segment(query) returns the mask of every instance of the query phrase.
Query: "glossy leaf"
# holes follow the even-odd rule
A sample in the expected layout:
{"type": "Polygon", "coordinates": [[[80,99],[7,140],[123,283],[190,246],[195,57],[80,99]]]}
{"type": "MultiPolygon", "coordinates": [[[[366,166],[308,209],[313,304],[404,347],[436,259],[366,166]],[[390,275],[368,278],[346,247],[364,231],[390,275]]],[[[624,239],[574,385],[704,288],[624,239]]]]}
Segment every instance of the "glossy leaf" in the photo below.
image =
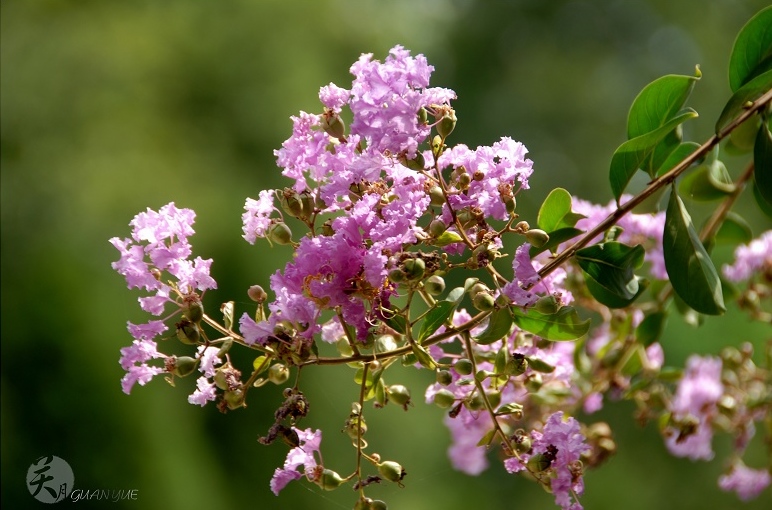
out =
{"type": "Polygon", "coordinates": [[[761,197],[765,200],[768,205],[772,206],[772,134],[767,123],[762,123],[757,135],[756,141],[754,147],[754,181],[757,189],[761,197]]]}
{"type": "Polygon", "coordinates": [[[570,341],[578,339],[587,334],[591,323],[589,319],[582,321],[575,309],[569,306],[564,306],[554,314],[545,315],[532,308],[526,311],[514,307],[514,322],[519,328],[551,341],[570,341]]]}
{"type": "Polygon", "coordinates": [[[729,69],[729,78],[731,91],[735,92],[753,78],[762,72],[772,69],[772,7],[767,7],[759,12],[749,20],[739,33],[735,41],[730,58],[729,69]]]}
{"type": "Polygon", "coordinates": [[[652,152],[644,162],[641,169],[647,173],[652,178],[656,176],[664,163],[668,160],[670,156],[682,143],[682,128],[679,124],[674,130],[669,133],[657,144],[652,152]]]}
{"type": "Polygon", "coordinates": [[[657,175],[662,175],[673,169],[682,161],[692,154],[696,150],[699,148],[699,144],[695,142],[683,142],[672,152],[668,156],[665,161],[661,164],[657,170],[657,175]]]}
{"type": "Polygon", "coordinates": [[[456,232],[447,230],[435,239],[431,241],[431,244],[435,246],[442,247],[446,246],[463,241],[462,237],[456,232]]]}
{"type": "Polygon", "coordinates": [[[719,277],[709,255],[706,251],[695,230],[690,216],[673,186],[667,210],[663,238],[664,259],[668,275],[674,290],[687,305],[698,312],[709,315],[721,315],[725,310],[719,277]]]}
{"type": "Polygon", "coordinates": [[[559,245],[584,233],[585,232],[574,227],[565,227],[549,233],[549,241],[540,247],[538,248],[531,246],[529,253],[531,258],[544,251],[549,250],[555,252],[559,245]]]}
{"type": "Polygon", "coordinates": [[[458,306],[458,302],[444,301],[438,301],[432,309],[428,312],[424,318],[418,333],[417,341],[421,343],[439,329],[450,317],[458,306]]]}
{"type": "Polygon", "coordinates": [[[475,337],[475,342],[482,345],[488,345],[500,339],[509,334],[513,321],[511,310],[507,307],[496,309],[491,313],[487,327],[479,336],[475,337]]]}
{"type": "Polygon", "coordinates": [[[639,278],[635,276],[634,270],[641,266],[645,253],[641,244],[633,247],[617,242],[607,242],[594,245],[580,250],[576,253],[575,258],[584,272],[588,288],[595,298],[602,303],[613,308],[620,308],[629,305],[642,291],[639,278]]]}
{"type": "Polygon", "coordinates": [[[661,140],[677,126],[689,119],[699,116],[694,110],[688,108],[660,128],[625,142],[617,149],[612,157],[609,178],[613,194],[618,201],[630,180],[661,140]]]}
{"type": "Polygon", "coordinates": [[[771,89],[772,89],[772,69],[756,77],[736,91],[731,97],[725,106],[716,125],[716,133],[720,133],[724,128],[743,112],[749,102],[754,102],[771,89]]]}
{"type": "Polygon", "coordinates": [[[724,152],[729,155],[739,155],[748,153],[752,151],[756,140],[756,136],[760,125],[758,116],[751,116],[730,133],[728,142],[724,145],[724,152]]]}
{"type": "Polygon", "coordinates": [[[761,210],[767,217],[772,218],[772,204],[767,203],[765,199],[762,197],[761,193],[758,188],[758,187],[754,182],[753,186],[753,193],[754,199],[761,210]]]}
{"type": "Polygon", "coordinates": [[[709,169],[705,166],[701,166],[693,171],[682,179],[679,185],[679,190],[682,195],[687,196],[691,199],[703,202],[718,200],[726,197],[728,193],[714,186],[709,177],[709,169]]]}
{"type": "Polygon", "coordinates": [[[742,217],[735,213],[730,211],[726,216],[714,238],[716,243],[724,243],[737,245],[749,243],[753,238],[752,230],[750,226],[742,217]]]}
{"type": "Polygon", "coordinates": [[[667,75],[653,81],[642,90],[635,99],[628,115],[627,133],[628,139],[633,139],[659,129],[665,125],[679,113],[700,76],[698,70],[698,76],[667,75]]]}
{"type": "Polygon", "coordinates": [[[577,222],[585,216],[571,212],[572,202],[572,198],[568,191],[562,188],[556,188],[551,191],[543,203],[539,211],[537,218],[537,223],[538,227],[548,233],[564,228],[574,227],[577,222]]]}
{"type": "Polygon", "coordinates": [[[407,330],[407,322],[404,316],[395,314],[395,315],[385,317],[384,322],[391,328],[400,334],[405,334],[407,330]]]}

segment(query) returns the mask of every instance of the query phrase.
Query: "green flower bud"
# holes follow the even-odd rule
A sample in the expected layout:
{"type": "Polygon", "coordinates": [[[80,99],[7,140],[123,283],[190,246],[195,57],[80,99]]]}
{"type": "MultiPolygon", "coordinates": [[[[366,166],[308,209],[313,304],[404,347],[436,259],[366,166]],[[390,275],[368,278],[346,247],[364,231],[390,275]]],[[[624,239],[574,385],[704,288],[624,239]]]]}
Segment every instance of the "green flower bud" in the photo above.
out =
{"type": "Polygon", "coordinates": [[[322,228],[322,235],[326,237],[328,237],[333,236],[335,232],[333,228],[332,227],[332,221],[333,220],[329,219],[323,223],[322,228]]]}
{"type": "Polygon", "coordinates": [[[490,290],[483,282],[478,282],[469,287],[468,294],[471,299],[473,299],[481,292],[487,292],[490,290]]]}
{"type": "Polygon", "coordinates": [[[443,221],[439,219],[435,219],[429,224],[428,229],[429,234],[433,237],[438,237],[444,233],[447,229],[447,227],[443,221]]]}
{"type": "Polygon", "coordinates": [[[490,294],[486,292],[479,292],[473,299],[472,303],[475,308],[481,311],[489,311],[493,309],[495,305],[495,301],[494,297],[490,294]]]}
{"type": "Polygon", "coordinates": [[[527,463],[528,468],[533,472],[538,473],[544,471],[549,468],[551,464],[551,461],[546,454],[539,453],[534,455],[530,457],[527,463]]]}
{"type": "Polygon", "coordinates": [[[472,177],[467,173],[463,173],[459,175],[459,188],[464,189],[468,188],[472,180],[472,177]]]}
{"type": "Polygon", "coordinates": [[[437,296],[444,292],[445,288],[445,281],[441,276],[437,275],[433,275],[427,279],[424,283],[424,287],[429,294],[433,296],[437,296]]]}
{"type": "Polygon", "coordinates": [[[515,434],[513,439],[516,451],[520,454],[528,453],[532,447],[532,442],[531,438],[527,435],[523,434],[515,434]]]}
{"type": "Polygon", "coordinates": [[[327,134],[334,138],[339,139],[343,137],[345,133],[345,124],[339,114],[328,110],[321,116],[321,123],[322,127],[327,134]]]}
{"type": "Polygon", "coordinates": [[[176,324],[176,335],[181,342],[187,345],[194,345],[198,343],[200,339],[200,327],[189,320],[183,315],[182,321],[176,324]]]}
{"type": "Polygon", "coordinates": [[[262,303],[267,300],[268,296],[265,290],[259,285],[251,285],[248,290],[248,294],[249,298],[258,303],[262,303]]]}
{"type": "Polygon", "coordinates": [[[388,399],[401,406],[406,410],[411,403],[411,397],[409,389],[403,385],[395,384],[388,387],[387,389],[388,399]]]}
{"type": "Polygon", "coordinates": [[[415,158],[404,161],[406,165],[409,169],[416,170],[423,170],[425,166],[425,160],[421,152],[416,152],[415,158]]]}
{"type": "Polygon", "coordinates": [[[198,365],[199,360],[186,356],[182,356],[174,358],[174,367],[172,373],[176,376],[180,377],[184,377],[190,374],[195,371],[198,365]]]}
{"type": "Polygon", "coordinates": [[[558,310],[558,305],[557,301],[554,296],[550,295],[540,297],[535,304],[535,309],[539,312],[546,315],[550,315],[555,314],[558,310]]]}
{"type": "Polygon", "coordinates": [[[529,223],[526,221],[521,221],[516,224],[514,229],[516,232],[523,233],[529,231],[530,227],[529,223]]]}
{"type": "Polygon", "coordinates": [[[436,379],[438,383],[444,386],[451,384],[452,380],[452,374],[447,370],[438,370],[436,374],[436,379]]]}
{"type": "Polygon", "coordinates": [[[480,392],[475,392],[472,398],[465,400],[464,403],[465,407],[471,411],[477,411],[482,410],[485,406],[483,398],[479,393],[480,392]]]}
{"type": "Polygon", "coordinates": [[[544,231],[540,229],[529,229],[525,234],[526,239],[530,244],[536,248],[539,248],[545,245],[549,240],[549,235],[544,231]]]}
{"type": "Polygon", "coordinates": [[[307,191],[305,191],[300,194],[300,199],[302,206],[302,212],[299,218],[305,220],[311,217],[314,212],[315,204],[315,200],[312,194],[307,191]]]}
{"type": "Polygon", "coordinates": [[[418,111],[417,115],[419,124],[426,124],[428,119],[428,114],[427,110],[423,107],[421,107],[418,111]]]}
{"type": "Polygon", "coordinates": [[[268,375],[268,380],[277,385],[285,383],[288,379],[290,375],[290,371],[288,367],[281,363],[275,363],[269,368],[268,375]]]}
{"type": "Polygon", "coordinates": [[[237,409],[244,406],[244,398],[245,396],[243,390],[239,389],[233,390],[228,390],[224,392],[223,398],[227,405],[228,409],[233,410],[237,409]]]}
{"type": "Polygon", "coordinates": [[[543,381],[541,374],[537,372],[532,372],[527,378],[525,382],[525,387],[531,392],[536,392],[542,387],[543,381]]]}
{"type": "Polygon", "coordinates": [[[388,276],[391,281],[395,283],[399,283],[404,281],[405,279],[405,275],[400,268],[396,268],[389,271],[388,276]]]}
{"type": "Polygon", "coordinates": [[[274,242],[281,245],[291,244],[292,233],[288,226],[285,223],[281,222],[275,224],[270,227],[269,232],[269,239],[274,242]]]}
{"type": "Polygon", "coordinates": [[[385,461],[377,465],[378,471],[381,476],[386,479],[393,482],[399,482],[403,479],[406,474],[405,470],[399,463],[392,461],[385,461]]]}
{"type": "Polygon", "coordinates": [[[333,490],[339,487],[344,481],[342,477],[336,472],[332,470],[325,468],[320,476],[316,482],[317,485],[323,489],[329,491],[333,490]]]}
{"type": "Polygon", "coordinates": [[[429,191],[430,200],[431,204],[438,207],[443,205],[446,201],[445,196],[440,186],[432,186],[429,191]]]}
{"type": "Polygon", "coordinates": [[[435,158],[439,156],[439,154],[441,154],[443,147],[443,142],[442,138],[438,135],[435,135],[432,140],[432,151],[435,156],[435,158]]]}
{"type": "Polygon", "coordinates": [[[424,274],[425,270],[425,263],[423,259],[419,258],[414,258],[408,259],[404,262],[404,269],[408,280],[417,280],[422,278],[424,274]]]}
{"type": "Polygon", "coordinates": [[[451,108],[448,112],[446,112],[437,124],[436,127],[438,134],[444,139],[448,137],[453,131],[455,127],[457,120],[455,113],[451,108]]]}
{"type": "Polygon", "coordinates": [[[445,409],[451,407],[455,402],[455,395],[450,391],[445,389],[441,389],[435,393],[434,398],[434,403],[439,407],[445,409]]]}
{"type": "Polygon", "coordinates": [[[462,358],[456,361],[453,367],[458,374],[463,375],[468,375],[472,373],[473,369],[473,365],[470,359],[462,358]]]}
{"type": "Polygon", "coordinates": [[[202,319],[204,314],[204,310],[203,305],[200,300],[197,296],[187,301],[187,306],[185,310],[185,314],[191,322],[198,324],[202,319]]]}
{"type": "Polygon", "coordinates": [[[369,508],[369,510],[388,510],[387,504],[384,501],[380,500],[373,500],[369,508]]]}
{"type": "Polygon", "coordinates": [[[298,194],[290,188],[285,188],[283,191],[279,190],[275,191],[282,210],[292,217],[296,218],[300,217],[303,211],[303,207],[298,194]]]}
{"type": "Polygon", "coordinates": [[[527,370],[528,366],[528,361],[524,355],[517,353],[513,353],[512,357],[508,360],[505,372],[509,374],[517,376],[523,374],[527,370]]]}
{"type": "Polygon", "coordinates": [[[506,209],[509,214],[513,214],[515,212],[517,205],[516,199],[514,196],[510,196],[503,199],[506,209]]]}

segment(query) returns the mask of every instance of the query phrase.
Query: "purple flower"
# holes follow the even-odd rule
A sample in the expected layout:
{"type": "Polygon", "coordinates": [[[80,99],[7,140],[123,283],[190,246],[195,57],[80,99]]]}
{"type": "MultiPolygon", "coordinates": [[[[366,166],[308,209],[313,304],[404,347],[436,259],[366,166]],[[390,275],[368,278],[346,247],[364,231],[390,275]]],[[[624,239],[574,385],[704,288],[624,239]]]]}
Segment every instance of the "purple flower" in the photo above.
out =
{"type": "Polygon", "coordinates": [[[317,465],[314,454],[319,452],[321,440],[321,430],[312,431],[310,428],[303,430],[292,427],[292,429],[298,436],[299,442],[299,446],[291,449],[288,454],[284,463],[283,468],[277,468],[270,483],[270,487],[273,493],[278,496],[280,492],[290,481],[300,479],[302,475],[298,469],[303,466],[303,473],[307,476],[311,476],[317,465]]]}
{"type": "Polygon", "coordinates": [[[739,246],[734,252],[735,262],[731,265],[724,265],[722,269],[725,277],[732,282],[738,282],[746,280],[755,274],[759,274],[764,272],[772,270],[772,229],[765,232],[758,238],[746,245],[739,246]]]}
{"type": "Polygon", "coordinates": [[[216,371],[215,366],[221,364],[222,360],[217,355],[219,351],[218,347],[211,346],[207,347],[202,345],[197,348],[198,355],[200,359],[199,371],[203,373],[207,379],[214,376],[216,371]]]}
{"type": "Polygon", "coordinates": [[[422,54],[412,58],[409,52],[400,46],[395,46],[383,63],[372,60],[372,54],[364,54],[350,69],[355,78],[352,84],[350,106],[354,117],[350,131],[367,139],[369,147],[376,151],[394,154],[406,153],[409,159],[415,155],[418,145],[428,136],[430,128],[428,124],[418,123],[418,113],[421,108],[436,104],[447,104],[456,94],[446,89],[427,89],[433,67],[429,65],[422,54]]]}
{"type": "Polygon", "coordinates": [[[347,103],[350,97],[350,92],[332,83],[328,85],[320,88],[319,97],[320,100],[325,107],[335,112],[339,112],[342,106],[347,103]]]}
{"type": "Polygon", "coordinates": [[[216,400],[216,387],[214,383],[209,381],[206,376],[202,376],[197,379],[197,388],[188,398],[188,402],[194,405],[205,406],[207,402],[216,400]]]}
{"type": "Polygon", "coordinates": [[[486,455],[486,449],[479,446],[479,441],[490,429],[492,425],[490,417],[487,413],[473,413],[464,407],[455,418],[445,417],[444,421],[451,433],[452,443],[448,450],[448,455],[452,465],[455,469],[469,475],[480,475],[489,465],[486,455]]]}
{"type": "Polygon", "coordinates": [[[259,201],[247,197],[244,209],[247,211],[242,215],[243,229],[243,238],[251,244],[254,244],[257,238],[265,237],[268,229],[272,223],[269,217],[274,210],[276,210],[273,201],[273,193],[269,190],[264,190],[259,192],[259,201]]]}
{"type": "Polygon", "coordinates": [[[129,394],[135,383],[144,385],[157,375],[163,372],[163,368],[150,366],[146,362],[152,359],[165,358],[166,356],[157,350],[157,345],[153,338],[167,329],[162,321],[152,321],[142,325],[135,325],[129,322],[128,329],[135,339],[131,345],[120,350],[121,356],[119,362],[122,368],[127,371],[121,382],[124,393],[129,394]]]}
{"type": "Polygon", "coordinates": [[[586,414],[592,414],[603,408],[603,394],[596,392],[592,392],[586,396],[583,405],[583,409],[586,414]]]}
{"type": "Polygon", "coordinates": [[[544,427],[542,437],[533,442],[533,453],[546,453],[550,451],[554,453],[554,458],[549,467],[555,475],[551,480],[551,488],[557,504],[564,509],[582,509],[578,502],[572,502],[572,493],[579,497],[584,491],[584,485],[580,470],[577,469],[581,455],[590,448],[584,441],[579,422],[571,417],[563,422],[563,411],[558,411],[549,417],[544,427]]]}
{"type": "Polygon", "coordinates": [[[534,285],[539,282],[540,278],[533,266],[529,254],[530,244],[526,243],[517,248],[513,263],[513,267],[515,274],[515,279],[503,287],[502,292],[511,300],[513,304],[523,307],[532,305],[538,300],[539,296],[531,291],[524,288],[524,286],[531,288],[534,285]]]}
{"type": "Polygon", "coordinates": [[[330,156],[327,146],[330,142],[330,137],[321,129],[319,116],[301,112],[298,117],[292,117],[293,125],[293,135],[283,143],[281,149],[274,151],[278,166],[284,168],[283,175],[296,181],[294,188],[296,192],[301,192],[308,187],[305,174],[307,171],[312,179],[318,182],[324,179],[329,169],[326,161],[330,156]]]}
{"type": "Polygon", "coordinates": [[[126,374],[121,381],[123,392],[129,394],[135,383],[139,383],[142,387],[155,376],[163,372],[163,368],[150,366],[143,363],[140,365],[134,365],[129,367],[126,374]]]}
{"type": "Polygon", "coordinates": [[[772,483],[772,478],[768,470],[763,469],[759,470],[749,468],[740,461],[738,461],[732,467],[729,473],[719,477],[718,484],[721,489],[725,491],[735,491],[740,499],[744,501],[748,501],[755,498],[772,483]]]}
{"type": "Polygon", "coordinates": [[[670,452],[674,455],[682,457],[687,457],[693,460],[710,460],[714,455],[711,444],[713,433],[711,426],[712,417],[716,411],[716,405],[723,394],[724,389],[721,379],[722,362],[720,358],[693,356],[688,357],[685,373],[677,388],[676,393],[670,405],[670,410],[676,423],[688,419],[697,421],[697,425],[685,431],[668,429],[669,436],[666,440],[666,444],[670,452]]]}

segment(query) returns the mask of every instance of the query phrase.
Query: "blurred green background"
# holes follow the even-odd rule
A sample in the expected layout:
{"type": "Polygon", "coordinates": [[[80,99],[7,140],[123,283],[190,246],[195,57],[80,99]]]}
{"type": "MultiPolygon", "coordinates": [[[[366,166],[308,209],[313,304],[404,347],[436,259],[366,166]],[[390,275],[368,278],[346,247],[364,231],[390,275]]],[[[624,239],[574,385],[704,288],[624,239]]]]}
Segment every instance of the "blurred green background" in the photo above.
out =
{"type": "MultiPolygon", "coordinates": [[[[729,92],[726,71],[731,44],[740,27],[767,2],[759,0],[496,1],[456,0],[202,1],[4,0],[0,6],[2,207],[2,507],[38,508],[25,487],[26,468],[39,456],[53,454],[70,462],[78,489],[138,489],[138,502],[78,502],[83,507],[184,510],[203,508],[352,508],[355,495],[346,487],[328,494],[306,483],[291,483],[278,499],[269,491],[268,480],[287,452],[283,445],[259,446],[281,396],[276,387],[253,393],[248,409],[222,416],[212,404],[202,409],[186,403],[195,381],[181,379],[174,389],[160,378],[126,396],[120,390],[119,349],[131,342],[124,324],[148,320],[110,264],[118,255],[106,239],[129,236],[128,223],[137,212],[171,202],[197,211],[195,254],[214,259],[213,274],[220,286],[205,297],[210,311],[232,298],[245,310],[247,286],[262,283],[291,256],[289,249],[249,245],[240,238],[243,203],[264,188],[285,186],[272,154],[291,133],[289,117],[301,110],[319,112],[318,88],[330,82],[350,86],[349,65],[367,51],[382,59],[395,43],[424,54],[436,68],[431,84],[456,90],[459,122],[452,140],[473,146],[492,143],[505,134],[525,143],[536,166],[531,191],[517,199],[523,215],[533,214],[550,189],[559,184],[575,195],[605,203],[612,197],[605,177],[612,152],[624,139],[627,109],[640,88],[665,73],[691,74],[699,63],[704,75],[689,102],[702,116],[685,127],[686,138],[706,140],[729,92]]],[[[431,375],[406,369],[403,380],[412,385],[417,405],[407,413],[392,407],[368,414],[373,449],[407,466],[406,489],[387,484],[371,491],[395,509],[554,508],[553,499],[527,480],[507,475],[495,457],[483,477],[466,477],[447,467],[448,436],[439,410],[423,404],[421,394],[431,375]]],[[[608,420],[616,431],[620,453],[602,468],[586,475],[585,509],[769,508],[769,492],[747,506],[716,488],[722,457],[732,447],[727,437],[716,440],[717,460],[705,464],[669,457],[654,427],[640,428],[631,420],[632,405],[611,403],[595,418],[608,420]]],[[[312,408],[303,426],[322,427],[325,462],[343,473],[353,469],[354,453],[339,432],[358,393],[348,369],[308,370],[303,377],[312,408]]],[[[670,321],[665,351],[670,364],[681,364],[688,352],[717,353],[722,344],[769,338],[769,330],[735,313],[693,330],[676,318],[670,321]]],[[[758,230],[769,227],[746,199],[738,206],[758,230]]],[[[728,158],[730,171],[736,172],[746,159],[728,158]]],[[[758,466],[763,457],[757,450],[749,456],[758,466]]]]}

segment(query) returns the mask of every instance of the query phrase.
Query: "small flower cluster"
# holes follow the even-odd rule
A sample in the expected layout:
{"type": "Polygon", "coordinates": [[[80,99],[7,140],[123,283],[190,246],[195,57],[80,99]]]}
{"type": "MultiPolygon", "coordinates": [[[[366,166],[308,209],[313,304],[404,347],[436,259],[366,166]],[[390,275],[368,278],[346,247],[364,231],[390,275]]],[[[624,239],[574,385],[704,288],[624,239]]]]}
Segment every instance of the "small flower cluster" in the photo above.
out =
{"type": "MultiPolygon", "coordinates": [[[[702,461],[711,459],[714,432],[734,433],[737,457],[718,485],[748,500],[770,485],[770,473],[746,467],[741,458],[755,431],[754,423],[768,417],[771,403],[767,372],[753,363],[750,348],[724,350],[720,357],[691,357],[676,386],[659,341],[665,311],[656,298],[638,306],[602,304],[588,290],[588,273],[573,264],[549,268],[556,253],[570,247],[573,237],[549,243],[552,232],[532,227],[517,213],[517,196],[528,189],[533,167],[524,145],[505,136],[490,146],[446,145],[456,123],[453,90],[428,86],[433,66],[397,45],[382,63],[365,54],[350,68],[354,78],[349,89],[330,84],[319,90],[322,113],[292,116],[292,134],[275,153],[282,174],[294,182],[284,189],[259,191],[258,200],[247,198],[242,217],[243,238],[252,245],[261,240],[293,247],[294,258],[270,277],[270,294],[257,284],[247,290],[257,310],[240,315],[236,332],[234,302],[224,303],[222,325],[204,313],[203,293],[217,287],[209,272],[212,260],[191,259],[194,212],[170,205],[135,216],[131,239],[110,239],[121,255],[113,265],[131,287],[152,293],[138,299],[143,310],[160,317],[171,302],[173,313],[141,325],[128,324],[133,344],[121,350],[124,393],[164,372],[168,381],[198,373],[196,388],[187,401],[201,407],[212,401],[222,413],[244,407],[248,390],[267,384],[287,385],[291,372],[313,364],[352,366],[359,397],[343,427],[357,453],[357,470],[344,478],[321,462],[321,431],[297,426],[311,409],[295,378],[261,443],[268,444],[279,438],[291,447],[283,467],[277,468],[269,486],[276,495],[292,481],[304,478],[329,491],[352,479],[360,493],[355,509],[386,508],[364,495],[366,486],[385,480],[401,485],[406,472],[400,464],[368,451],[365,402],[372,401],[376,410],[391,403],[407,411],[413,404],[407,386],[386,382],[395,361],[429,370],[436,375],[425,391],[425,400],[447,410],[444,420],[453,438],[448,453],[452,467],[474,476],[488,468],[487,447],[500,444],[506,471],[531,477],[554,495],[556,504],[565,510],[580,510],[585,470],[599,465],[617,449],[607,423],[582,424],[574,415],[595,413],[607,398],[635,400],[640,421],[657,420],[671,454],[702,461]],[[157,342],[174,316],[176,338],[196,351],[187,357],[161,353],[157,342]],[[233,344],[258,353],[244,379],[227,355],[233,344]],[[495,262],[504,255],[504,236],[522,236],[509,267],[502,271],[495,262]],[[474,271],[461,287],[445,290],[446,274],[474,271]],[[602,320],[595,328],[575,310],[579,306],[602,320]],[[344,121],[345,109],[352,115],[350,129],[344,121]],[[378,474],[364,475],[368,462],[378,474]],[[298,225],[308,233],[292,237],[298,225]],[[336,358],[324,355],[336,348],[336,358]]],[[[654,279],[667,286],[663,247],[664,214],[624,214],[612,229],[588,242],[612,242],[641,255],[654,279]]],[[[737,251],[735,264],[724,268],[725,277],[736,282],[750,279],[746,300],[769,298],[772,240],[770,232],[737,251]]],[[[617,202],[601,206],[574,198],[560,226],[574,237],[598,225],[617,210],[617,202]]]]}

